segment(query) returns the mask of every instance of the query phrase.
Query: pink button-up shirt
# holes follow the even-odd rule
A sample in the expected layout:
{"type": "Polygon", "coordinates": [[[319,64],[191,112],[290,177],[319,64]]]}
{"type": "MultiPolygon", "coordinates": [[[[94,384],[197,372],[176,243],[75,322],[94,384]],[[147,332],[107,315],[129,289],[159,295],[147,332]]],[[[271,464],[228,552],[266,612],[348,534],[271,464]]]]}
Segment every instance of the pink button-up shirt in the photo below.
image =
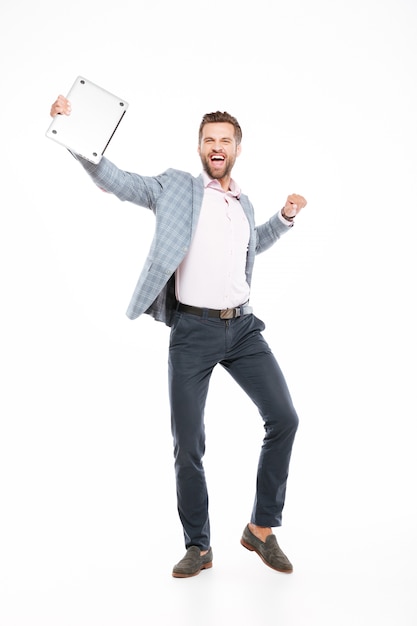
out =
{"type": "Polygon", "coordinates": [[[225,192],[218,181],[211,178],[203,171],[205,192],[198,222],[188,253],[176,271],[176,296],[181,303],[206,308],[223,309],[236,307],[246,302],[249,298],[250,289],[245,276],[246,258],[250,233],[247,219],[239,201],[240,189],[232,179],[229,191],[225,192]]]}

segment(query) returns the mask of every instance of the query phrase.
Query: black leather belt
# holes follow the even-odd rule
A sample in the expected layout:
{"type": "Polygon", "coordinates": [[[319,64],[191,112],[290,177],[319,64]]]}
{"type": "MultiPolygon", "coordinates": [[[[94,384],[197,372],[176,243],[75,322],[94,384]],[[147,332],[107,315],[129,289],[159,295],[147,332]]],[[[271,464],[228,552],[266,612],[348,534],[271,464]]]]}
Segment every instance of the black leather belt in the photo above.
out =
{"type": "Polygon", "coordinates": [[[201,308],[183,304],[178,302],[177,309],[179,311],[189,313],[203,317],[206,316],[211,318],[230,319],[246,315],[251,314],[253,311],[252,307],[245,304],[238,307],[219,310],[212,309],[206,308],[201,308]]]}

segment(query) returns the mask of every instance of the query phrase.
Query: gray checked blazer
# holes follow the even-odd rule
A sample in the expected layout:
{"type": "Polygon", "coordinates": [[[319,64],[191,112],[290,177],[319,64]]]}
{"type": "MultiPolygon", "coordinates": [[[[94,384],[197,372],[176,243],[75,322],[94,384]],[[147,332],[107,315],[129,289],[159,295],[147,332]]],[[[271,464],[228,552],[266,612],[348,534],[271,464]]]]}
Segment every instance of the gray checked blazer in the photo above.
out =
{"type": "MultiPolygon", "coordinates": [[[[170,326],[176,305],[175,290],[175,272],[188,250],[194,233],[202,204],[204,189],[202,176],[194,177],[188,173],[174,169],[170,169],[155,177],[142,176],[119,169],[107,159],[103,157],[97,166],[75,155],[98,187],[105,191],[113,194],[122,201],[127,201],[152,210],[156,218],[155,232],[146,261],[140,275],[126,314],[132,320],[145,313],[170,326]]],[[[282,234],[288,231],[291,225],[286,226],[276,214],[265,223],[255,227],[254,209],[247,196],[241,194],[240,201],[250,226],[250,237],[247,255],[246,270],[246,278],[250,286],[255,255],[265,250],[277,241],[282,234]]]]}

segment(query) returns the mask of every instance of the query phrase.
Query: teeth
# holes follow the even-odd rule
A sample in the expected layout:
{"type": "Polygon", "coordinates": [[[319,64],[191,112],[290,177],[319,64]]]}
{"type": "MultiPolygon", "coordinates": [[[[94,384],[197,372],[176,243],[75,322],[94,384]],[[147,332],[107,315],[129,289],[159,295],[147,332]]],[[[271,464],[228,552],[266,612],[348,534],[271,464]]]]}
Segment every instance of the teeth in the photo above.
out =
{"type": "Polygon", "coordinates": [[[214,155],[214,156],[211,157],[212,160],[216,160],[223,161],[224,159],[224,157],[219,155],[219,156],[214,155]]]}

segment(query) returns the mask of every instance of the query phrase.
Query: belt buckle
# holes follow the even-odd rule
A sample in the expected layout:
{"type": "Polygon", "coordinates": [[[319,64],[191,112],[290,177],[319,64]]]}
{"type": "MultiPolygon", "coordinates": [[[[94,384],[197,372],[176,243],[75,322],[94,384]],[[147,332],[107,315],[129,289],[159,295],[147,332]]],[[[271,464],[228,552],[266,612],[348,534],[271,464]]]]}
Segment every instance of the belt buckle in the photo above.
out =
{"type": "Polygon", "coordinates": [[[235,317],[235,309],[231,309],[227,308],[220,311],[220,319],[231,319],[235,317]]]}

